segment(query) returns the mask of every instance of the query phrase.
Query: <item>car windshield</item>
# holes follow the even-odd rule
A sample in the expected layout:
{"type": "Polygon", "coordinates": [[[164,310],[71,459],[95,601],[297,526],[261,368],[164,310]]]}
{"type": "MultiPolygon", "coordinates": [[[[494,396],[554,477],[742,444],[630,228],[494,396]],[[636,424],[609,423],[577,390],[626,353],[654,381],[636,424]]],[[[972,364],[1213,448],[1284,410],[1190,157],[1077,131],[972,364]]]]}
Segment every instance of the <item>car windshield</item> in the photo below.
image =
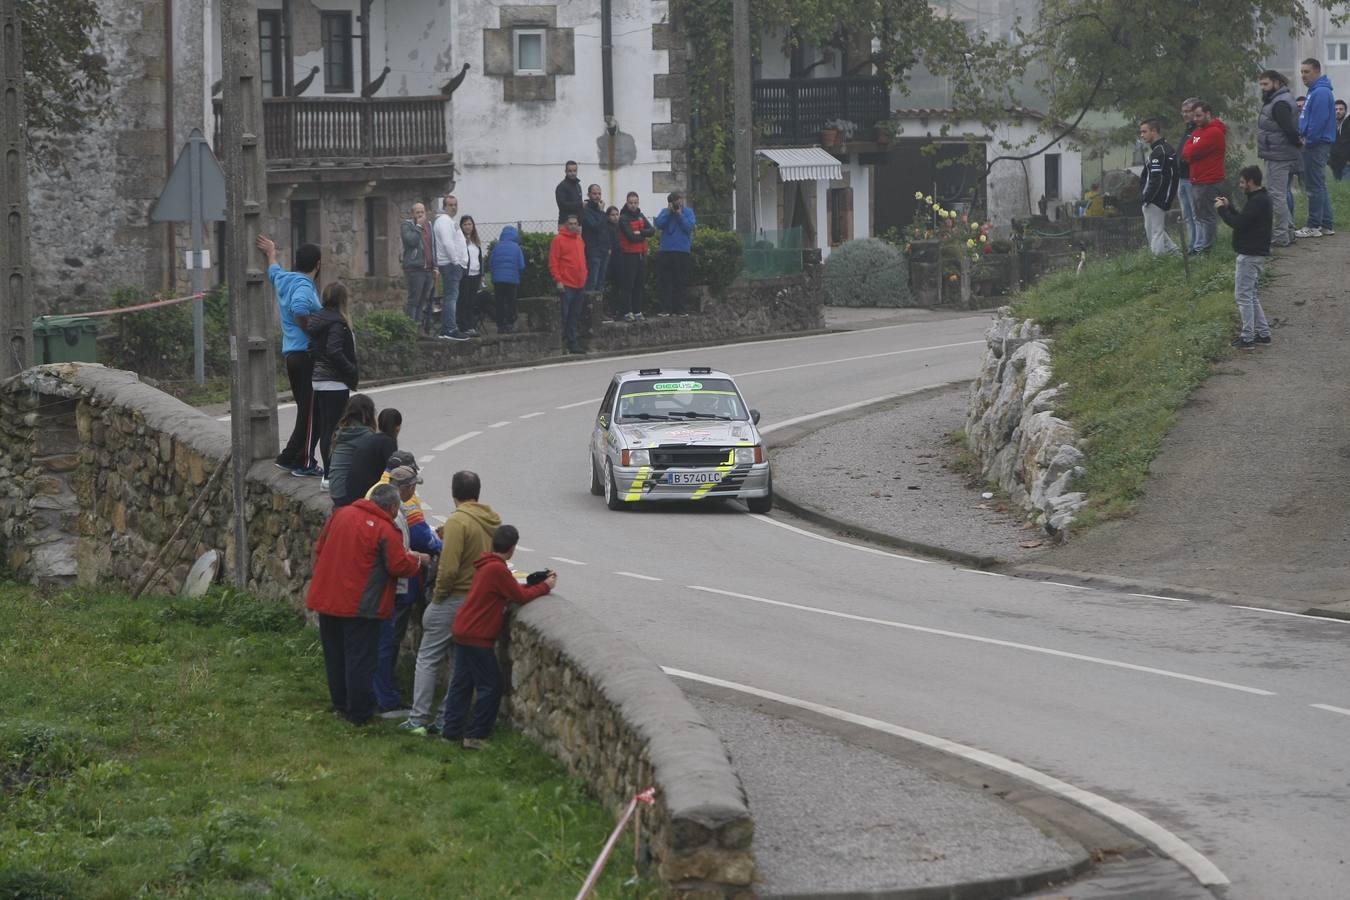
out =
{"type": "Polygon", "coordinates": [[[734,420],[747,420],[748,416],[736,387],[730,380],[694,376],[687,378],[661,378],[624,382],[619,390],[616,414],[616,421],[623,423],[651,421],[734,420]]]}

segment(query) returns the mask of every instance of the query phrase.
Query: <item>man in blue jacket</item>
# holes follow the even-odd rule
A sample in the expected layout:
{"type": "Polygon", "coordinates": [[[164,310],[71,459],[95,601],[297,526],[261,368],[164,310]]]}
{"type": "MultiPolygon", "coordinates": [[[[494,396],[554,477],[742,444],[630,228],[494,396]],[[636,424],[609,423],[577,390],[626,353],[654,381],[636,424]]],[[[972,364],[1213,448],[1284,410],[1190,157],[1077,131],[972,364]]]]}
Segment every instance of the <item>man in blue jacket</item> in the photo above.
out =
{"type": "Polygon", "coordinates": [[[1308,197],[1308,218],[1306,227],[1295,232],[1297,238],[1334,235],[1332,211],[1326,180],[1326,171],[1331,148],[1337,137],[1333,90],[1330,80],[1322,74],[1320,62],[1315,57],[1303,60],[1300,69],[1302,81],[1309,88],[1307,98],[1299,119],[1299,132],[1304,142],[1303,156],[1305,185],[1308,197]]]}
{"type": "Polygon", "coordinates": [[[696,222],[694,211],[686,207],[681,193],[673,192],[668,195],[668,206],[658,214],[654,224],[661,233],[659,253],[660,291],[663,310],[658,316],[665,317],[676,315],[686,318],[685,304],[692,258],[692,237],[696,222]]]}
{"type": "Polygon", "coordinates": [[[321,249],[313,244],[303,244],[295,252],[294,269],[287,273],[278,263],[275,242],[261,233],[256,240],[257,249],[265,255],[268,265],[267,274],[276,292],[283,335],[282,350],[289,384],[296,407],[296,417],[292,433],[285,447],[275,460],[275,465],[296,475],[317,477],[323,474],[312,455],[318,437],[313,419],[312,394],[313,361],[306,329],[309,317],[323,309],[316,286],[321,264],[321,249]]]}

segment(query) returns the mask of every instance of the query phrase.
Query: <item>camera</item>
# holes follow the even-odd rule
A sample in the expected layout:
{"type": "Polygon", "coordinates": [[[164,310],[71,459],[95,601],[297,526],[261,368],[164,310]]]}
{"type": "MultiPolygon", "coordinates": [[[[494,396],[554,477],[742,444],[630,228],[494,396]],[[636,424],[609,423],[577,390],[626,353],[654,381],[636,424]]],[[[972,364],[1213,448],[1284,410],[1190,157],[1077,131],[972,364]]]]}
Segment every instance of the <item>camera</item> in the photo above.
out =
{"type": "Polygon", "coordinates": [[[551,570],[544,569],[536,571],[529,574],[526,579],[526,586],[532,586],[541,583],[551,574],[551,570]]]}

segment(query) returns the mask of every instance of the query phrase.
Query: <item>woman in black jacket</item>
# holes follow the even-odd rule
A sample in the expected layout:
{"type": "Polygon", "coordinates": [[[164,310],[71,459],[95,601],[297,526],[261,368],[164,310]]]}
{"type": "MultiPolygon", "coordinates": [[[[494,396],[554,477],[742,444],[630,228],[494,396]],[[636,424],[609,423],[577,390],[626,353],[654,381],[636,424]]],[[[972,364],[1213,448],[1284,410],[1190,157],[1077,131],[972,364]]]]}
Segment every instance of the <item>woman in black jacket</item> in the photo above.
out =
{"type": "Polygon", "coordinates": [[[351,392],[358,388],[359,372],[349,310],[349,294],[344,284],[334,282],[325,288],[322,295],[322,309],[308,320],[307,328],[314,364],[312,381],[313,389],[313,407],[323,468],[322,472],[298,469],[293,471],[296,476],[326,474],[330,471],[333,438],[351,392]]]}

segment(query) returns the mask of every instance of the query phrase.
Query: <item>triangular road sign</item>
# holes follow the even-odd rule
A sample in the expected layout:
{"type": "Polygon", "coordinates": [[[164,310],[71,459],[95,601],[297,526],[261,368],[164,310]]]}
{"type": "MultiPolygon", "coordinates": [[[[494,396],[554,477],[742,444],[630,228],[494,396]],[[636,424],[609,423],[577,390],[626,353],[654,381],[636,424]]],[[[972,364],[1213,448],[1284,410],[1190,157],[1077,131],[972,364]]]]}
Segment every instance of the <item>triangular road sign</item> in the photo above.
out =
{"type": "Polygon", "coordinates": [[[201,221],[225,221],[226,191],[224,175],[210,146],[199,129],[194,129],[184,145],[162,192],[151,211],[151,220],[157,222],[173,221],[186,222],[192,218],[191,190],[193,190],[191,170],[195,168],[199,181],[200,199],[198,208],[201,221]],[[196,165],[192,164],[191,155],[195,155],[196,165]]]}

